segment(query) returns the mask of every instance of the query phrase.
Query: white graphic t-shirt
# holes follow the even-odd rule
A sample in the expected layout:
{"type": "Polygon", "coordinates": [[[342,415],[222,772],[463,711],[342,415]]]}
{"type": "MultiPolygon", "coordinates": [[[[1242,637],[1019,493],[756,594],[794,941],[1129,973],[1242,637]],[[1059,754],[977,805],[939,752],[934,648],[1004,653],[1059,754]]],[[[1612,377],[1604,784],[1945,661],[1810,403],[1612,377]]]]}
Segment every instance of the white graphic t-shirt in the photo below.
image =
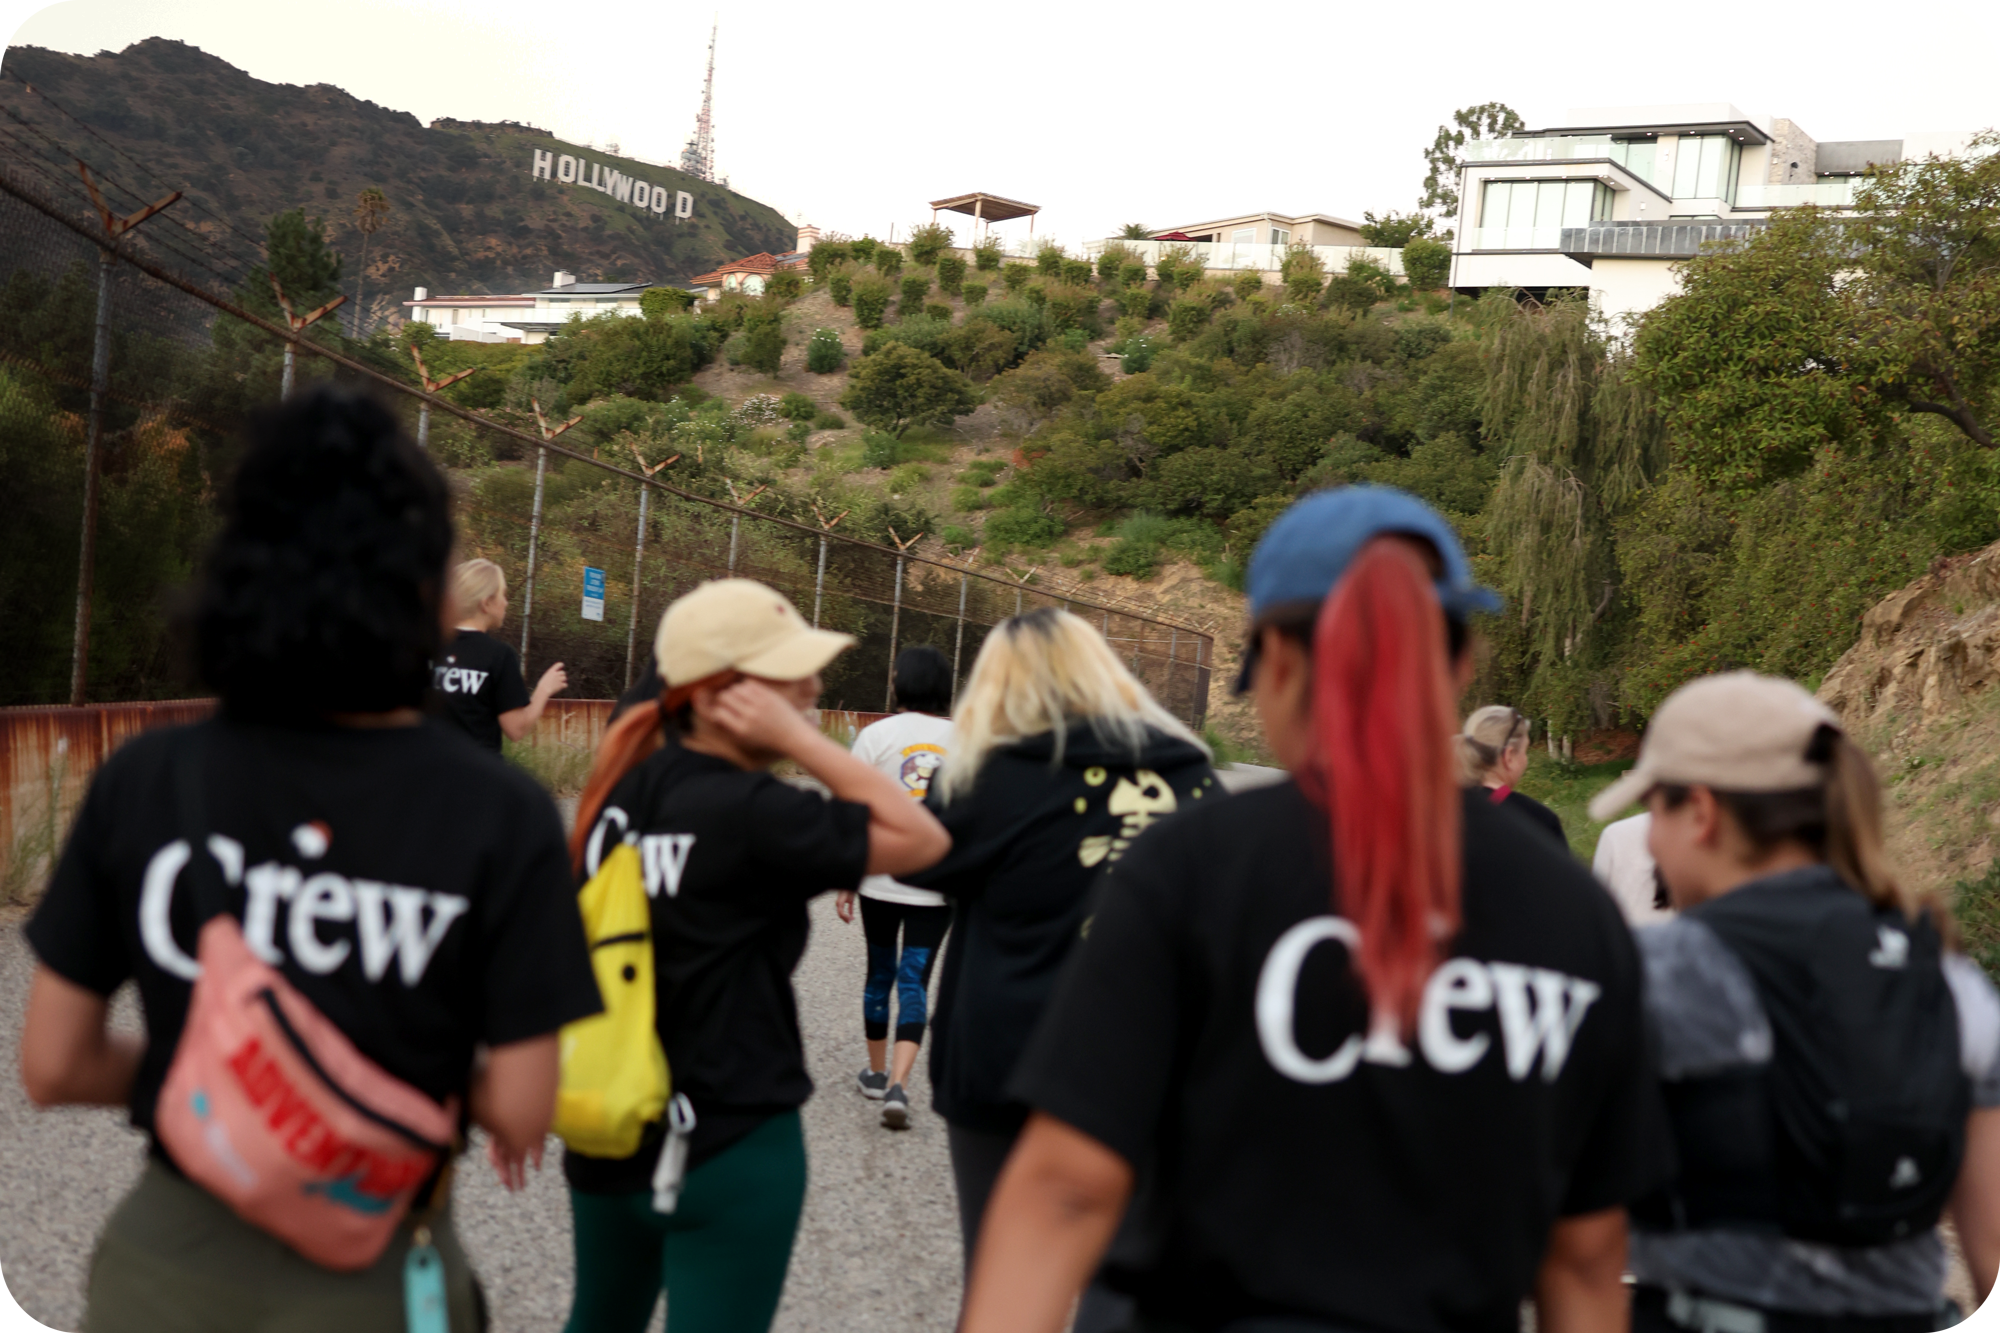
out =
{"type": "MultiPolygon", "coordinates": [[[[912,800],[922,801],[952,742],[952,723],[949,718],[904,711],[863,728],[852,747],[853,754],[898,781],[912,800]]],[[[906,885],[886,875],[869,875],[860,886],[861,894],[879,900],[915,906],[943,906],[947,900],[941,893],[906,885]]]]}

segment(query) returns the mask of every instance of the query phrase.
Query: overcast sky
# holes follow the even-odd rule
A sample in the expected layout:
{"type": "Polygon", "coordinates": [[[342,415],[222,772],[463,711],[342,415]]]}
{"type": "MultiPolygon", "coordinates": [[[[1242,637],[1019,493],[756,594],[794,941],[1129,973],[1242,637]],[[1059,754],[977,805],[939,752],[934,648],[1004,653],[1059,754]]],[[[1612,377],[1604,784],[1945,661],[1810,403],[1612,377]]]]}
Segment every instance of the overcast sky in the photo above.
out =
{"type": "Polygon", "coordinates": [[[1898,138],[1912,132],[1977,129],[2000,123],[1992,60],[2000,45],[2000,4],[1921,1],[1871,13],[1858,6],[1756,4],[1669,12],[1656,5],[1485,4],[1186,6],[1080,0],[1058,4],[766,3],[699,7],[584,0],[531,4],[523,0],[345,0],[337,6],[275,5],[266,0],[0,0],[0,27],[18,42],[89,54],[159,35],[189,42],[268,81],[330,84],[421,118],[516,119],[656,162],[675,163],[697,114],[711,15],[720,16],[714,119],[718,167],[742,193],[826,228],[880,234],[930,218],[926,200],[980,189],[1043,205],[1035,228],[1069,242],[1108,235],[1129,220],[1160,228],[1262,209],[1349,217],[1414,206],[1423,172],[1421,151],[1454,108],[1498,99],[1535,125],[1556,122],[1568,107],[1726,101],[1753,115],[1789,116],[1817,139],[1898,138]]]}

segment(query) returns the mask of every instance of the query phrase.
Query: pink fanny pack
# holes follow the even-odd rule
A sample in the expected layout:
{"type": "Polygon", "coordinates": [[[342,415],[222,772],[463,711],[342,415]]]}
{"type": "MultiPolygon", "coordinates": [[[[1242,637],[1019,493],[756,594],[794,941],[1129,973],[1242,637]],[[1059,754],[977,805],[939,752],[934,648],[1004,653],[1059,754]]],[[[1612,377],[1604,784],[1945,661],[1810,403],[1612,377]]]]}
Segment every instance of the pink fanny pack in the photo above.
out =
{"type": "MultiPolygon", "coordinates": [[[[456,1126],[456,1098],[442,1105],[374,1064],[275,969],[256,956],[227,910],[215,910],[200,931],[197,954],[200,967],[182,1034],[156,1106],[155,1132],[182,1171],[251,1222],[325,1268],[346,1271],[367,1268],[382,1254],[418,1192],[449,1151],[456,1126]]],[[[215,864],[196,842],[189,866],[198,887],[192,896],[205,912],[218,907],[222,888],[215,864]]],[[[183,801],[196,783],[183,773],[183,801]]],[[[188,822],[191,843],[201,825],[188,822]]]]}

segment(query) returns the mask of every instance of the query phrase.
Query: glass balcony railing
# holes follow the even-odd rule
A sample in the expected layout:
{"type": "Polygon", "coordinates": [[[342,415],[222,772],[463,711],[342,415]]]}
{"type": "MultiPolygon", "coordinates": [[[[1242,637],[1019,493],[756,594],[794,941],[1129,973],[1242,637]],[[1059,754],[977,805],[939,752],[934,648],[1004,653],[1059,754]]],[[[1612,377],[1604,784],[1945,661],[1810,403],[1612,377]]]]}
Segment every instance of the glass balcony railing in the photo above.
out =
{"type": "MultiPolygon", "coordinates": [[[[1149,267],[1156,264],[1162,250],[1178,248],[1190,252],[1208,270],[1251,270],[1273,272],[1280,270],[1288,248],[1282,245],[1220,242],[1215,243],[1106,240],[1089,242],[1083,247],[1086,257],[1094,260],[1110,245],[1120,245],[1142,257],[1149,267]]],[[[1381,264],[1393,276],[1402,277],[1401,249],[1377,247],[1312,246],[1311,251],[1321,260],[1328,274],[1344,272],[1350,255],[1361,255],[1381,264]]]]}
{"type": "Polygon", "coordinates": [[[1471,229],[1465,251],[1500,250],[1557,250],[1560,246],[1563,226],[1506,227],[1484,227],[1471,229]]]}
{"type": "Polygon", "coordinates": [[[1806,184],[1774,185],[1744,185],[1739,187],[1735,203],[1737,209],[1770,209],[1811,205],[1832,208],[1852,208],[1860,181],[1855,180],[1840,180],[1806,184]]]}
{"type": "Polygon", "coordinates": [[[1554,137],[1478,139],[1467,141],[1459,150],[1460,159],[1469,163],[1492,163],[1554,161],[1599,158],[1623,159],[1627,145],[1613,140],[1608,136],[1554,137]]]}

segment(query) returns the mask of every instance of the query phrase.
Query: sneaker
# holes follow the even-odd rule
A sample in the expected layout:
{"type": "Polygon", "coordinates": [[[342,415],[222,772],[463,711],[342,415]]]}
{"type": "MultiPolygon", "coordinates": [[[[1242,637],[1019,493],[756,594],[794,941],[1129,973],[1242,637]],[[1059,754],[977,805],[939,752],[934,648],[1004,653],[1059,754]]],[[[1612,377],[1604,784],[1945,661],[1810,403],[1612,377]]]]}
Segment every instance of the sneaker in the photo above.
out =
{"type": "Polygon", "coordinates": [[[865,1068],[856,1075],[859,1090],[864,1097],[875,1100],[882,1100],[889,1087],[888,1073],[865,1068]]]}
{"type": "Polygon", "coordinates": [[[910,1118],[909,1098],[900,1082],[888,1088],[883,1098],[882,1122],[886,1127],[898,1129],[908,1128],[910,1118]]]}

